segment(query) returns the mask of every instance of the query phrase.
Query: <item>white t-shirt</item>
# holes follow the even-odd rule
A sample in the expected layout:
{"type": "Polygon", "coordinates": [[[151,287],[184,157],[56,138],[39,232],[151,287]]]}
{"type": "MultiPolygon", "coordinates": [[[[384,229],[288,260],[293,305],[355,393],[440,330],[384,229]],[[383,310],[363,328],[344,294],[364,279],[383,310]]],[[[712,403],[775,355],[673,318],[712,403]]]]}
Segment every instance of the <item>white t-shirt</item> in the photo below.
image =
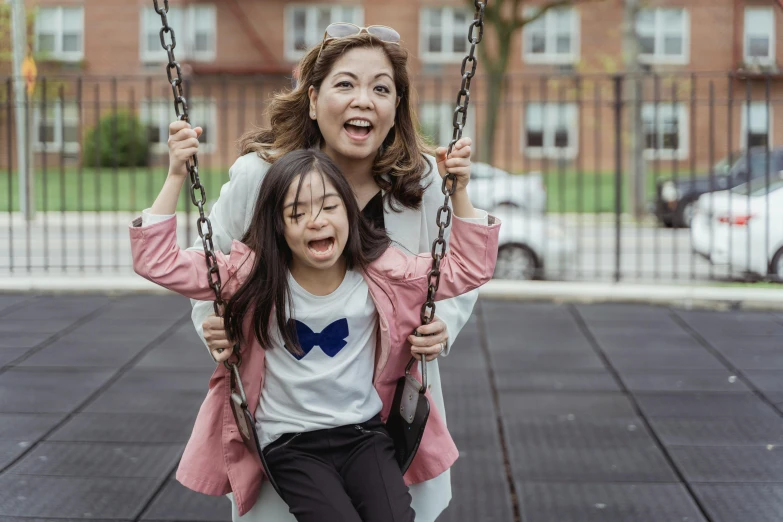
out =
{"type": "MultiPolygon", "coordinates": [[[[265,352],[265,375],[259,403],[255,413],[256,426],[262,448],[286,433],[295,433],[361,423],[370,419],[381,411],[382,402],[373,384],[376,341],[377,313],[364,278],[359,272],[348,270],[343,281],[335,291],[325,296],[315,296],[300,286],[289,273],[288,279],[292,295],[298,335],[307,354],[299,360],[285,348],[277,326],[273,323],[271,335],[273,346],[265,352]]],[[[142,212],[142,226],[174,218],[173,215],[153,215],[147,209],[142,212]]]]}
{"type": "Polygon", "coordinates": [[[306,291],[289,275],[297,333],[305,355],[298,358],[286,349],[276,325],[272,326],[272,346],[265,351],[266,369],[258,407],[255,412],[256,426],[262,448],[284,434],[312,431],[365,422],[381,411],[382,402],[372,382],[374,371],[376,342],[377,314],[365,280],[359,272],[348,270],[343,281],[335,291],[325,296],[316,296],[306,291]]]}

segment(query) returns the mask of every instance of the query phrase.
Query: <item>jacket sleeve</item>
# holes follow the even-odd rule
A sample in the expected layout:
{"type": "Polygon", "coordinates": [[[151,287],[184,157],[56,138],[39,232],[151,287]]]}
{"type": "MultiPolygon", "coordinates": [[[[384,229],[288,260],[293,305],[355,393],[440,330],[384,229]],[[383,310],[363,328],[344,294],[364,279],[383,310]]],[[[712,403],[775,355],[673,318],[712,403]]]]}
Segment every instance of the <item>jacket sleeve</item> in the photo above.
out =
{"type": "MultiPolygon", "coordinates": [[[[452,231],[449,250],[441,261],[439,286],[436,293],[436,301],[453,298],[475,289],[489,281],[493,274],[497,258],[500,221],[492,216],[488,216],[488,224],[484,225],[454,217],[452,221],[452,231]]],[[[388,268],[384,276],[400,284],[411,285],[419,290],[421,302],[426,298],[428,286],[427,275],[432,267],[432,254],[422,254],[415,256],[408,255],[395,248],[390,248],[379,261],[382,266],[388,268]]]]}
{"type": "MultiPolygon", "coordinates": [[[[478,298],[478,288],[456,297],[440,301],[437,306],[435,315],[445,323],[449,337],[444,350],[441,356],[448,356],[452,345],[472,314],[473,309],[478,298]]],[[[432,168],[428,181],[429,185],[424,194],[424,203],[422,210],[427,227],[427,238],[422,238],[427,244],[421,245],[420,252],[430,252],[432,243],[438,234],[438,228],[435,219],[437,210],[443,202],[444,197],[441,190],[442,182],[437,170],[437,166],[434,157],[426,156],[432,168]]],[[[446,229],[446,240],[450,237],[450,229],[446,229]]]]}
{"type": "MultiPolygon", "coordinates": [[[[262,178],[270,166],[254,153],[249,153],[237,159],[229,170],[229,181],[222,186],[219,197],[212,206],[209,216],[213,231],[213,243],[216,250],[228,254],[231,250],[232,241],[241,239],[245,232],[248,213],[252,213],[262,178]]],[[[214,313],[214,294],[202,297],[201,300],[191,300],[192,309],[191,318],[197,333],[206,347],[208,346],[204,338],[202,325],[208,316],[214,313]]],[[[200,236],[189,250],[203,251],[203,243],[200,236]]]]}
{"type": "MultiPolygon", "coordinates": [[[[203,250],[199,252],[194,250],[183,250],[177,245],[176,234],[176,217],[146,226],[129,226],[134,271],[145,279],[192,299],[207,299],[215,295],[209,283],[208,271],[203,250]]],[[[248,251],[246,246],[237,241],[230,255],[217,251],[216,260],[222,283],[222,298],[229,299],[237,287],[236,276],[238,269],[247,258],[248,251]]]]}

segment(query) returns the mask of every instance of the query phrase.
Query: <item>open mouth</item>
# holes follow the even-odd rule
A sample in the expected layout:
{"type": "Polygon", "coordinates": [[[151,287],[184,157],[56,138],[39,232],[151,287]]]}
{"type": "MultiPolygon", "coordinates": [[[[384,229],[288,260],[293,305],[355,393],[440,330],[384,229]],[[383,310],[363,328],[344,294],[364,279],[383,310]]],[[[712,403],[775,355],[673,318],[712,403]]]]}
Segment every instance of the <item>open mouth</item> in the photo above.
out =
{"type": "Polygon", "coordinates": [[[366,137],[370,133],[372,129],[372,125],[369,121],[360,119],[354,119],[349,121],[344,124],[345,131],[352,137],[360,139],[366,137]]]}
{"type": "Polygon", "coordinates": [[[308,250],[316,257],[326,257],[330,256],[333,251],[334,247],[335,241],[333,237],[329,237],[327,238],[313,240],[308,242],[308,250]]]}

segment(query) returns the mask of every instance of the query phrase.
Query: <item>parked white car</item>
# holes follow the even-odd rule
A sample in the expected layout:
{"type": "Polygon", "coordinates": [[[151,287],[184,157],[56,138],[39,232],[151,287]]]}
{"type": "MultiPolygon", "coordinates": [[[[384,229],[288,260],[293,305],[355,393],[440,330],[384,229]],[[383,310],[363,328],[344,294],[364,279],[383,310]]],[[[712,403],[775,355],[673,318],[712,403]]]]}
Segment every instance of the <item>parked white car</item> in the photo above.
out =
{"type": "Polygon", "coordinates": [[[514,175],[485,163],[472,163],[471,168],[471,179],[468,185],[468,192],[475,207],[487,210],[491,210],[501,207],[509,207],[536,213],[543,213],[546,209],[547,195],[541,174],[537,172],[521,175],[514,175]]]}
{"type": "Polygon", "coordinates": [[[783,276],[783,175],[768,180],[760,178],[732,189],[703,195],[698,200],[691,227],[691,243],[693,251],[717,265],[727,265],[733,275],[769,276],[776,279],[783,276]]]}
{"type": "Polygon", "coordinates": [[[495,279],[526,280],[541,279],[549,277],[563,278],[574,269],[576,245],[574,240],[568,237],[563,228],[549,222],[547,216],[511,208],[500,208],[492,212],[503,222],[500,230],[498,258],[494,275],[495,279]]]}

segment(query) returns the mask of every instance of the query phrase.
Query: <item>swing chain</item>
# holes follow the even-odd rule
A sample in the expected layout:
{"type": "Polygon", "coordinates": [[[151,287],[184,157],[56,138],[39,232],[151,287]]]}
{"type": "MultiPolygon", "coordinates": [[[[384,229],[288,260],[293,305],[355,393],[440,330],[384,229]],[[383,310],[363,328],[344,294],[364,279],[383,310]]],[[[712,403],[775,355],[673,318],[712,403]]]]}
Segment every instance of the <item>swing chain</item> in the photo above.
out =
{"type": "MultiPolygon", "coordinates": [[[[200,180],[198,169],[198,158],[195,153],[191,158],[186,161],[186,168],[189,174],[191,185],[190,197],[193,204],[198,208],[199,216],[197,223],[197,230],[203,244],[208,271],[207,275],[210,287],[214,291],[215,299],[213,304],[216,315],[221,316],[224,303],[221,296],[221,290],[222,284],[216,255],[214,249],[212,224],[205,213],[206,195],[205,189],[200,180]]],[[[168,55],[168,63],[166,67],[167,76],[174,95],[174,106],[177,117],[180,121],[189,122],[188,105],[183,89],[184,83],[181,66],[175,59],[174,52],[176,45],[175,31],[168,25],[167,13],[169,9],[168,0],[163,0],[163,8],[159,4],[159,0],[153,0],[154,8],[161,18],[162,26],[160,33],[160,39],[161,45],[168,55]],[[170,43],[166,43],[166,34],[170,35],[170,43]],[[172,74],[176,70],[176,77],[172,74]]],[[[237,359],[235,363],[227,360],[224,364],[228,370],[232,371],[232,365],[240,366],[241,362],[238,346],[234,345],[233,352],[237,359]]]]}
{"type": "MultiPolygon", "coordinates": [[[[461,137],[466,123],[470,94],[470,86],[471,80],[475,75],[478,63],[476,55],[476,47],[482,40],[484,28],[484,13],[488,0],[481,1],[474,0],[475,12],[474,19],[469,29],[468,38],[471,45],[468,55],[463,59],[461,68],[462,84],[457,96],[457,100],[453,118],[453,136],[448,146],[447,157],[451,154],[453,147],[461,137]],[[478,34],[473,34],[476,29],[478,34]]],[[[436,223],[439,229],[437,238],[432,243],[432,267],[428,274],[428,293],[426,302],[421,307],[421,318],[422,324],[428,324],[433,320],[435,313],[435,293],[438,288],[440,280],[440,264],[445,254],[446,244],[444,234],[451,222],[452,214],[449,199],[456,189],[456,179],[453,174],[447,173],[443,180],[442,191],[445,197],[444,204],[437,210],[436,223]]]]}

